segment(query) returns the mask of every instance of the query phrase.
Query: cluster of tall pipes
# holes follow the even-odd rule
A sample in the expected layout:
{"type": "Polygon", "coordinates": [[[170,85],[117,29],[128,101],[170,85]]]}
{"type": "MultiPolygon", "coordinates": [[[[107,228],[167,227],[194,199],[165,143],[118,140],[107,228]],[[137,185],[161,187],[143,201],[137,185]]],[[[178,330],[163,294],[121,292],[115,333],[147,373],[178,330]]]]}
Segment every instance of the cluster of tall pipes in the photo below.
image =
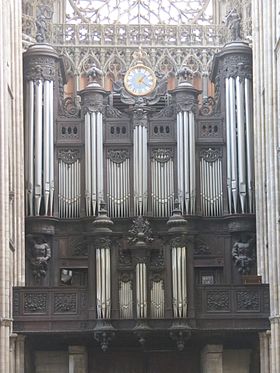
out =
{"type": "Polygon", "coordinates": [[[26,85],[25,132],[25,153],[26,185],[26,214],[30,216],[37,216],[42,214],[53,216],[54,188],[54,154],[53,109],[53,81],[41,79],[35,80],[29,80],[26,85]]]}
{"type": "Polygon", "coordinates": [[[182,110],[177,115],[177,167],[178,189],[178,197],[183,214],[195,214],[196,187],[195,153],[195,125],[194,114],[191,110],[189,111],[182,110]]]}
{"type": "Polygon", "coordinates": [[[172,278],[172,292],[173,316],[176,318],[182,318],[187,317],[187,272],[186,249],[185,245],[181,247],[179,246],[171,247],[172,278]]]}
{"type": "Polygon", "coordinates": [[[96,215],[100,202],[104,199],[103,180],[103,169],[104,165],[103,158],[103,137],[102,112],[87,112],[85,115],[85,205],[86,215],[89,216],[96,215]]]}
{"type": "Polygon", "coordinates": [[[157,156],[152,156],[151,161],[151,190],[152,208],[153,216],[160,217],[167,217],[172,214],[174,197],[174,164],[172,156],[167,156],[168,149],[156,149],[153,151],[157,152],[157,156]]]}
{"type": "Polygon", "coordinates": [[[254,213],[254,193],[253,189],[254,179],[253,135],[252,108],[252,84],[250,79],[246,77],[244,78],[237,75],[237,77],[228,77],[225,79],[226,99],[226,117],[227,149],[227,182],[229,210],[230,213],[254,213]]]}
{"type": "Polygon", "coordinates": [[[81,185],[80,186],[81,178],[81,165],[79,159],[72,163],[67,163],[60,159],[58,165],[59,182],[58,189],[58,203],[59,217],[64,218],[75,218],[80,216],[81,185]]]}
{"type": "Polygon", "coordinates": [[[201,207],[201,211],[204,216],[221,216],[223,213],[223,186],[222,163],[222,159],[218,158],[214,160],[209,160],[201,157],[200,162],[200,185],[201,207]]]}
{"type": "Polygon", "coordinates": [[[133,183],[134,187],[134,215],[137,216],[142,215],[146,215],[147,211],[148,184],[147,181],[147,169],[148,165],[147,158],[147,126],[141,123],[135,125],[133,132],[133,159],[134,181],[133,183]]]}
{"type": "Polygon", "coordinates": [[[97,318],[102,319],[106,319],[110,318],[111,314],[111,261],[110,248],[104,247],[96,248],[96,289],[97,311],[97,318]]]}
{"type": "Polygon", "coordinates": [[[119,162],[114,161],[108,157],[107,160],[107,198],[108,212],[110,217],[129,217],[130,201],[130,175],[129,171],[130,163],[129,158],[124,159],[119,162]]]}

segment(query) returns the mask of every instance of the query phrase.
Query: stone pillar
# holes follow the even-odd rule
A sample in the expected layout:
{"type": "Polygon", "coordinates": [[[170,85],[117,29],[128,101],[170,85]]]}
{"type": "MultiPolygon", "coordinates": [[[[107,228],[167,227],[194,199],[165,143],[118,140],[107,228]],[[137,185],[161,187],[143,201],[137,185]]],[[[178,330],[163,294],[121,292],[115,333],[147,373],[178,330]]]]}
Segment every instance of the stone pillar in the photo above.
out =
{"type": "Polygon", "coordinates": [[[68,350],[69,354],[69,373],[87,373],[88,371],[88,357],[87,350],[85,346],[69,346],[68,350]]]}
{"type": "Polygon", "coordinates": [[[203,349],[201,353],[201,373],[223,373],[223,345],[206,345],[203,349]]]}

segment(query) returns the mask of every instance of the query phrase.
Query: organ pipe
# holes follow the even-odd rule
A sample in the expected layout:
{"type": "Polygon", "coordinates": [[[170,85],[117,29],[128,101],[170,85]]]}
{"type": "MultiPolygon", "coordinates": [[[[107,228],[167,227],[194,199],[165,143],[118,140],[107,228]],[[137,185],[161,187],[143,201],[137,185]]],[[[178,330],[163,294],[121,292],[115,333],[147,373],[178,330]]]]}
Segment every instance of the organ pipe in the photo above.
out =
{"type": "Polygon", "coordinates": [[[187,285],[186,262],[186,247],[172,247],[171,251],[172,261],[172,289],[173,297],[172,301],[173,307],[173,316],[176,318],[182,318],[187,317],[187,285]]]}
{"type": "Polygon", "coordinates": [[[137,318],[146,318],[147,316],[147,281],[146,264],[144,263],[138,263],[136,266],[136,310],[137,318]]]}
{"type": "Polygon", "coordinates": [[[133,142],[134,148],[133,152],[134,186],[134,215],[144,215],[147,211],[147,130],[146,126],[141,124],[137,124],[134,129],[133,136],[133,142]]]}
{"type": "Polygon", "coordinates": [[[111,276],[110,259],[110,248],[96,248],[96,286],[97,308],[97,318],[101,319],[105,319],[110,318],[111,312],[111,276]]]}
{"type": "Polygon", "coordinates": [[[102,114],[98,112],[87,112],[85,115],[85,195],[86,213],[88,216],[92,215],[96,215],[99,203],[103,200],[104,196],[103,195],[103,137],[102,114]]]}
{"type": "Polygon", "coordinates": [[[195,178],[196,178],[195,171],[195,127],[194,114],[190,111],[182,111],[177,114],[177,164],[178,186],[178,197],[184,214],[195,214],[196,185],[195,178]]]}

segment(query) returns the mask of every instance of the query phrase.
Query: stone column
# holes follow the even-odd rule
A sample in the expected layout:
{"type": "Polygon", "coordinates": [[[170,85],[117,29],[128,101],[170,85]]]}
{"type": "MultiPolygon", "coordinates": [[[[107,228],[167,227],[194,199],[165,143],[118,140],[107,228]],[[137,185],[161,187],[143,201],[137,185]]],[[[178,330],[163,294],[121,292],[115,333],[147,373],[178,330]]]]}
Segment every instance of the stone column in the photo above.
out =
{"type": "Polygon", "coordinates": [[[223,373],[223,346],[221,345],[206,345],[203,349],[201,353],[201,373],[223,373]]]}
{"type": "Polygon", "coordinates": [[[88,371],[88,357],[87,350],[85,346],[70,346],[68,347],[69,357],[69,373],[87,373],[88,371]]]}

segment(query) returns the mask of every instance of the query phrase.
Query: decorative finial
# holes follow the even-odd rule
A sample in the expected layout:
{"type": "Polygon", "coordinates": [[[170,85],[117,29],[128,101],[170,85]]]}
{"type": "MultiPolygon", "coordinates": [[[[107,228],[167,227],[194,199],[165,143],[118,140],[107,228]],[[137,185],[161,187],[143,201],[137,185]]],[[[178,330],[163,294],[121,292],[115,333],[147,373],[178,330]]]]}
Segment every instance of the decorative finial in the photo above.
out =
{"type": "Polygon", "coordinates": [[[37,9],[36,26],[37,30],[36,35],[36,41],[39,43],[45,43],[46,41],[46,35],[48,27],[47,26],[47,21],[51,20],[53,15],[53,12],[48,5],[39,5],[37,9]]]}
{"type": "Polygon", "coordinates": [[[100,203],[100,208],[98,214],[98,215],[92,224],[93,224],[93,228],[96,234],[97,233],[106,233],[110,234],[112,231],[112,229],[111,228],[114,223],[113,222],[107,214],[106,205],[104,201],[102,200],[100,203]]]}
{"type": "Polygon", "coordinates": [[[241,39],[241,18],[236,8],[233,8],[226,14],[224,22],[228,28],[230,32],[230,40],[233,41],[240,41],[241,39]]]}
{"type": "Polygon", "coordinates": [[[89,86],[100,86],[99,82],[98,81],[103,75],[103,74],[102,70],[97,67],[95,63],[93,63],[91,68],[86,72],[86,74],[89,79],[88,87],[89,86]]]}
{"type": "Polygon", "coordinates": [[[176,75],[179,80],[179,85],[192,85],[193,77],[193,73],[191,69],[190,69],[185,65],[183,65],[178,71],[176,75]]]}
{"type": "Polygon", "coordinates": [[[180,208],[180,204],[178,200],[179,199],[175,199],[174,204],[174,208],[172,212],[172,215],[167,222],[168,230],[168,232],[186,232],[187,228],[187,222],[185,218],[183,217],[182,212],[180,208]]]}
{"type": "Polygon", "coordinates": [[[143,51],[141,46],[139,46],[138,50],[134,51],[132,55],[134,61],[135,60],[136,65],[137,64],[143,64],[144,60],[147,59],[147,53],[144,51],[143,51]]]}

